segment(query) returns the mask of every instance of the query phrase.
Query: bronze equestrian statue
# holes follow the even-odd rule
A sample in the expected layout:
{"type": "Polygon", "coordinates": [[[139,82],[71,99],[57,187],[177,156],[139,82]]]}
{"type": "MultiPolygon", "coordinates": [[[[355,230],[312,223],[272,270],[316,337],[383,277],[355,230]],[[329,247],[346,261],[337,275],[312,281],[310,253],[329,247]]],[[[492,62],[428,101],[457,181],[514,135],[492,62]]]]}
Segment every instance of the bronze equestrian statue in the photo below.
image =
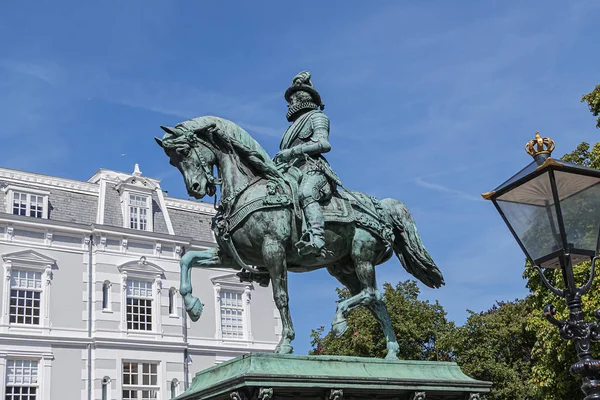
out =
{"type": "Polygon", "coordinates": [[[427,286],[437,288],[444,284],[443,276],[424,247],[411,214],[402,202],[390,198],[379,200],[366,194],[345,189],[323,156],[331,147],[328,140],[329,120],[321,111],[323,107],[319,93],[314,89],[309,72],[300,72],[284,95],[288,103],[288,120],[293,123],[284,134],[280,151],[273,160],[249,134],[233,122],[218,117],[206,116],[182,122],[173,127],[161,127],[166,132],[162,139],[155,139],[183,176],[189,195],[199,199],[216,195],[216,186],[220,185],[221,199],[216,206],[217,210],[212,226],[219,247],[203,251],[189,251],[182,255],[180,292],[183,297],[186,309],[192,320],[197,321],[202,311],[202,303],[193,295],[190,276],[192,268],[230,268],[240,271],[238,275],[242,280],[255,281],[264,286],[272,283],[275,303],[281,315],[283,330],[276,352],[285,354],[292,353],[291,342],[295,336],[288,304],[287,272],[305,272],[324,268],[350,291],[351,297],[339,302],[332,324],[332,333],[338,337],[347,330],[346,317],[351,310],[359,306],[366,306],[381,324],[387,343],[387,359],[397,359],[398,346],[388,312],[376,284],[375,266],[385,262],[395,253],[406,270],[427,286]]]}

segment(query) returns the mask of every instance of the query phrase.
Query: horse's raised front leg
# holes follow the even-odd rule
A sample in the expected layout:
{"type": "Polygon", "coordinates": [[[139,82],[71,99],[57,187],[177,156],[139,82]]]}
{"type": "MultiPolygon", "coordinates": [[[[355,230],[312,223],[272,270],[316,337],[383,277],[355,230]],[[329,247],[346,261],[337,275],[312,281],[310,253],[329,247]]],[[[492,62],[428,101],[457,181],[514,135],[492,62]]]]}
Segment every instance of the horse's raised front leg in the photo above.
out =
{"type": "Polygon", "coordinates": [[[288,303],[289,303],[287,279],[287,272],[286,257],[284,247],[279,241],[266,239],[263,244],[263,256],[265,267],[268,268],[273,288],[273,294],[275,303],[280,313],[282,324],[282,336],[280,341],[275,350],[276,353],[285,354],[290,354],[294,351],[291,342],[295,337],[295,335],[288,303]]]}
{"type": "Polygon", "coordinates": [[[197,321],[202,314],[203,306],[199,299],[192,295],[191,272],[191,268],[211,268],[224,267],[217,248],[201,251],[191,251],[187,252],[181,257],[180,262],[181,273],[180,276],[180,287],[179,291],[182,296],[186,310],[192,321],[197,321]]]}

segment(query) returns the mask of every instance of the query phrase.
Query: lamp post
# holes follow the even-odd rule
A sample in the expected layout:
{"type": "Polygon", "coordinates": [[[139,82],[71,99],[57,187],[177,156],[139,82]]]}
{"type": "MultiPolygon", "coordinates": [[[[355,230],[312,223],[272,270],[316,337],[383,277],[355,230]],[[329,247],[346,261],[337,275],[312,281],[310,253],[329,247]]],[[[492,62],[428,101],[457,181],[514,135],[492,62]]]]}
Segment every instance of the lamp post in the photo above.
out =
{"type": "MultiPolygon", "coordinates": [[[[542,138],[536,131],[536,139],[526,144],[526,150],[535,160],[492,192],[481,194],[484,199],[491,200],[528,259],[540,275],[544,285],[555,294],[565,299],[569,312],[569,319],[565,321],[555,319],[556,309],[551,305],[546,305],[543,315],[548,321],[559,328],[560,336],[566,340],[573,340],[576,346],[579,361],[570,367],[571,374],[583,377],[582,391],[586,394],[585,400],[600,399],[600,360],[594,359],[591,350],[591,342],[600,340],[600,323],[584,321],[581,297],[587,293],[591,287],[600,250],[600,171],[555,159],[550,156],[556,145],[550,138],[542,138]],[[588,260],[592,260],[589,280],[580,286],[575,281],[573,265],[588,260]],[[562,289],[553,286],[546,278],[542,269],[561,269],[564,285],[562,289]]],[[[600,320],[600,309],[594,315],[600,320]]]]}

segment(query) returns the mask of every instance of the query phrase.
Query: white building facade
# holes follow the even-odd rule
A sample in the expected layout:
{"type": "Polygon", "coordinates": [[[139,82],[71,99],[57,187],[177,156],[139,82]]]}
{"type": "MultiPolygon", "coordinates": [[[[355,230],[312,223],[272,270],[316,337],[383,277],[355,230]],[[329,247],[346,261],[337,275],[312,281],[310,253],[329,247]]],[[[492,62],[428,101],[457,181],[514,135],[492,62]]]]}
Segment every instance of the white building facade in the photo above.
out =
{"type": "Polygon", "coordinates": [[[169,399],[183,392],[196,372],[244,353],[273,351],[280,337],[281,324],[270,289],[240,282],[233,270],[216,269],[192,270],[194,292],[204,304],[204,312],[199,321],[192,323],[186,315],[179,293],[179,258],[185,251],[205,249],[216,245],[210,226],[214,208],[204,203],[167,197],[158,180],[142,176],[137,166],[132,174],[101,169],[86,182],[0,168],[0,254],[4,275],[0,289],[0,398],[8,400],[93,399],[169,399]]]}

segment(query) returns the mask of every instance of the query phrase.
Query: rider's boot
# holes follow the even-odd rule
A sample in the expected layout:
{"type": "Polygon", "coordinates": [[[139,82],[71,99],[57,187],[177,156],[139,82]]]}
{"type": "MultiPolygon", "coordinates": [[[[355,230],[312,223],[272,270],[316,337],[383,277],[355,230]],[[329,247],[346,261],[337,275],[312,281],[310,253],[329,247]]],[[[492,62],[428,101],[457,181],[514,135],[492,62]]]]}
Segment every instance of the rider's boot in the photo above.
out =
{"type": "Polygon", "coordinates": [[[306,219],[307,231],[302,236],[301,240],[296,245],[300,256],[315,255],[320,256],[325,245],[324,230],[324,219],[320,204],[315,201],[305,206],[304,213],[306,219]]]}

